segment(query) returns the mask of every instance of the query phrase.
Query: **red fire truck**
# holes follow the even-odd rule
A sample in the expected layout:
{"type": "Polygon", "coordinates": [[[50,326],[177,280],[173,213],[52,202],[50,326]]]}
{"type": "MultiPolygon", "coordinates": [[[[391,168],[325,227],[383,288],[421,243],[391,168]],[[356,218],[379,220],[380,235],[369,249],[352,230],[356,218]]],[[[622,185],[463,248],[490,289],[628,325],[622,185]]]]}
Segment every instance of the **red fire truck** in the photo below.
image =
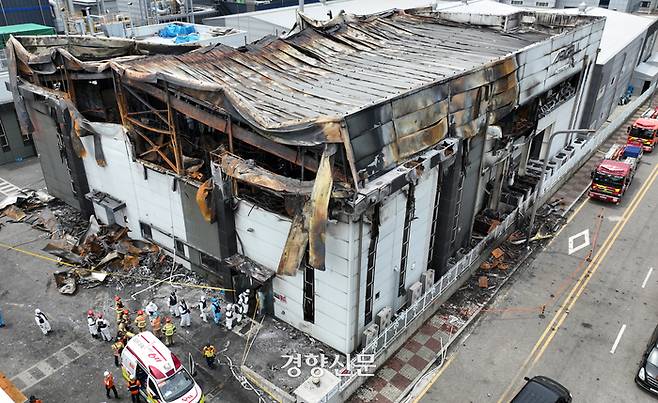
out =
{"type": "Polygon", "coordinates": [[[611,202],[618,204],[631,182],[643,153],[643,149],[640,145],[632,144],[621,145],[616,144],[607,152],[603,159],[592,173],[592,180],[588,194],[590,198],[611,202]]]}
{"type": "MultiPolygon", "coordinates": [[[[644,151],[649,152],[653,151],[657,141],[658,131],[658,119],[647,117],[640,117],[628,130],[628,143],[634,143],[641,144],[644,151]]],[[[653,114],[649,115],[653,117],[653,114]]],[[[656,112],[657,116],[658,112],[656,112]]]]}

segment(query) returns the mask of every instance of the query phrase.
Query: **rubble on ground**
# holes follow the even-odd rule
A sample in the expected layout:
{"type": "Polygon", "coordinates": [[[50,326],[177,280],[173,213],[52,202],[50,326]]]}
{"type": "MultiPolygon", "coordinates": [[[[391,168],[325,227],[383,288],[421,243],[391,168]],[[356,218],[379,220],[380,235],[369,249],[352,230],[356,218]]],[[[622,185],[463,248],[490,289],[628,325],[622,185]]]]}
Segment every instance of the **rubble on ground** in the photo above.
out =
{"type": "Polygon", "coordinates": [[[124,288],[128,285],[174,278],[178,281],[188,284],[200,284],[200,280],[194,272],[177,263],[156,245],[146,241],[131,239],[127,228],[116,225],[101,225],[93,215],[86,222],[78,211],[43,191],[24,190],[18,195],[8,197],[0,203],[0,215],[13,222],[22,222],[47,233],[51,240],[42,250],[57,257],[61,265],[66,266],[66,270],[55,273],[55,279],[60,292],[69,295],[75,293],[78,286],[89,288],[105,283],[113,285],[119,290],[124,288]]]}

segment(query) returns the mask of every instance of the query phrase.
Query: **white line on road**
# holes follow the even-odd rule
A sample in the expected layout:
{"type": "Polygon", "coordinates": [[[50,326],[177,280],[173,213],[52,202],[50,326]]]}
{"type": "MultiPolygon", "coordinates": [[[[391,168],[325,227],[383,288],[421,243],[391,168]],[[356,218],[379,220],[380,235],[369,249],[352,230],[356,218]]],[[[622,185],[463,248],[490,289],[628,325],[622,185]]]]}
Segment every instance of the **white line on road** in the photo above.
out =
{"type": "Polygon", "coordinates": [[[641,288],[645,288],[646,285],[651,274],[652,274],[653,269],[654,268],[650,267],[648,272],[642,284],[641,288]]]}
{"type": "Polygon", "coordinates": [[[588,228],[583,231],[572,236],[568,238],[568,243],[569,255],[570,255],[590,245],[589,232],[588,228]],[[583,242],[579,245],[575,246],[574,244],[576,239],[583,237],[583,242]]]}
{"type": "Polygon", "coordinates": [[[611,354],[614,354],[617,347],[626,328],[626,324],[623,324],[621,328],[613,345],[611,350],[610,351],[611,354]]]}

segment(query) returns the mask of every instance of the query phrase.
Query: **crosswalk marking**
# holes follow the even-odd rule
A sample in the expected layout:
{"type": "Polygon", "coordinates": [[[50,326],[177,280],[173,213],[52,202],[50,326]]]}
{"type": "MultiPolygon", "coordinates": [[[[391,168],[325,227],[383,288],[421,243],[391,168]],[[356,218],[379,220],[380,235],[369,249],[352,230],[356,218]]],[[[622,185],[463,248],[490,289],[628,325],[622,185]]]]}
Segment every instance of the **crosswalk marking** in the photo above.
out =
{"type": "Polygon", "coordinates": [[[41,361],[17,375],[11,378],[12,382],[16,383],[22,391],[24,391],[47,378],[61,368],[78,359],[87,353],[88,349],[78,341],[74,342],[64,347],[52,355],[41,361]],[[60,366],[54,367],[48,361],[54,362],[59,362],[60,366]],[[72,351],[76,354],[67,355],[64,350],[72,351]],[[52,360],[52,356],[56,358],[56,361],[52,360]],[[41,376],[36,376],[40,374],[41,376]]]}
{"type": "Polygon", "coordinates": [[[19,194],[21,193],[21,188],[20,188],[13,184],[1,178],[0,179],[0,191],[3,195],[8,196],[19,194]]]}

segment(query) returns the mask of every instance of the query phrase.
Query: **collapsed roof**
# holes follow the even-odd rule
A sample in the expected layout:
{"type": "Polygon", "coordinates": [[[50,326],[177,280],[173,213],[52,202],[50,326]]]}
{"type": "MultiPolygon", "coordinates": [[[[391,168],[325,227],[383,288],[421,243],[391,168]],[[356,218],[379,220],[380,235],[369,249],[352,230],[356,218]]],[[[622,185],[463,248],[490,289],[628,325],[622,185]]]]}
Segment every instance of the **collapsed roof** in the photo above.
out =
{"type": "MultiPolygon", "coordinates": [[[[408,162],[426,150],[437,147],[447,137],[468,139],[520,106],[582,69],[583,63],[596,54],[604,20],[596,17],[519,12],[514,29],[454,22],[438,17],[428,8],[360,16],[342,14],[323,24],[303,18],[286,38],[270,38],[236,50],[219,45],[204,48],[176,45],[147,45],[138,41],[79,37],[27,37],[9,40],[10,79],[23,129],[30,126],[19,90],[43,97],[70,117],[73,145],[81,157],[86,151],[77,137],[87,135],[101,136],[92,121],[122,123],[133,142],[136,157],[202,182],[207,176],[196,172],[210,152],[216,168],[239,183],[270,192],[303,196],[288,215],[294,216],[289,242],[299,247],[285,249],[297,256],[284,255],[280,267],[297,268],[308,241],[310,265],[323,266],[324,234],[330,200],[355,200],[366,183],[408,162]],[[114,95],[109,106],[89,95],[102,79],[114,95]],[[75,80],[87,80],[82,91],[76,91],[75,80]],[[290,167],[302,167],[301,175],[290,167]]],[[[104,163],[100,142],[94,142],[96,161],[104,163]]]]}

